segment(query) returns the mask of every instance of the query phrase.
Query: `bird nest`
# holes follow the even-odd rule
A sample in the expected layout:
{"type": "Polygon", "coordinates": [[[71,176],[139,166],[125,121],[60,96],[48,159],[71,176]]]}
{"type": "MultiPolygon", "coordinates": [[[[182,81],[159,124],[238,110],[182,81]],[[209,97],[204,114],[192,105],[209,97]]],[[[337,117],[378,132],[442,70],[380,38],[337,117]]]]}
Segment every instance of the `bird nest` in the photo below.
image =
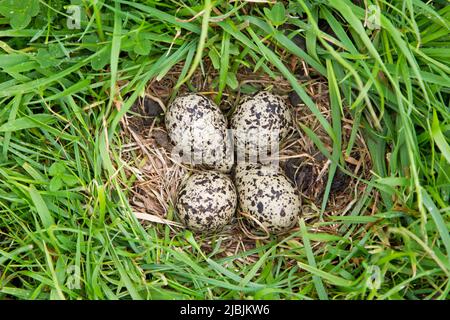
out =
{"type": "MultiPolygon", "coordinates": [[[[165,129],[163,115],[181,71],[182,65],[177,65],[160,81],[154,80],[148,84],[144,96],[138,99],[132,109],[122,121],[122,133],[123,144],[122,157],[127,163],[127,173],[134,182],[129,191],[130,203],[136,215],[147,228],[154,228],[163,235],[165,228],[158,225],[166,225],[174,235],[183,232],[184,226],[178,222],[173,208],[176,201],[177,188],[184,175],[192,169],[175,161],[171,156],[172,145],[165,129]]],[[[334,176],[325,210],[321,209],[331,161],[321,154],[308,136],[297,126],[293,127],[290,134],[280,147],[280,166],[286,175],[296,186],[301,196],[301,208],[302,216],[312,232],[338,234],[339,225],[335,223],[319,224],[318,221],[329,221],[331,216],[346,215],[365,191],[367,186],[363,181],[370,177],[371,161],[367,146],[359,131],[349,157],[344,154],[352,131],[353,121],[349,113],[345,112],[342,119],[342,146],[345,170],[338,169],[334,176]]],[[[318,136],[327,150],[332,153],[332,141],[316,118],[293,91],[289,83],[283,79],[275,79],[249,72],[240,72],[238,78],[241,88],[250,86],[258,90],[268,90],[281,96],[291,106],[296,124],[302,123],[318,136]]],[[[221,241],[220,254],[231,255],[254,248],[257,240],[269,242],[270,236],[257,233],[249,227],[243,218],[244,213],[238,212],[233,222],[215,235],[196,235],[204,251],[213,251],[212,244],[221,241]]],[[[324,118],[331,123],[331,112],[329,104],[329,94],[326,79],[305,68],[299,80],[320,111],[324,118]]],[[[190,81],[190,87],[214,100],[217,93],[211,89],[212,80],[216,76],[212,70],[206,77],[197,72],[190,81]]],[[[242,95],[239,89],[234,92],[224,93],[219,106],[228,117],[242,95]]],[[[289,231],[300,240],[299,226],[289,231]]],[[[184,85],[180,88],[179,93],[192,91],[184,85]]],[[[258,258],[249,256],[250,260],[258,258]]]]}

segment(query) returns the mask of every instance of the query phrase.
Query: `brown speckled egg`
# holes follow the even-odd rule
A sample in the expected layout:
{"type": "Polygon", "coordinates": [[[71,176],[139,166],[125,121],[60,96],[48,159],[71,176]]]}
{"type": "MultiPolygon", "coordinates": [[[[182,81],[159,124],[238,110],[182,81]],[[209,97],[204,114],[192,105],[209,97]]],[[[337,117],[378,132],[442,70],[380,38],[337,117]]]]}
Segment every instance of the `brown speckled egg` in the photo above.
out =
{"type": "Polygon", "coordinates": [[[230,171],[233,164],[233,153],[231,149],[231,144],[227,143],[228,139],[227,132],[227,120],[216,104],[204,96],[199,94],[188,94],[177,97],[170,105],[165,115],[165,124],[170,138],[175,145],[174,152],[181,156],[181,162],[196,165],[201,165],[208,169],[212,169],[226,172],[230,171]]]}
{"type": "Polygon", "coordinates": [[[244,97],[236,108],[231,120],[231,127],[233,130],[237,150],[249,154],[258,152],[258,146],[263,150],[268,150],[267,153],[270,154],[273,146],[277,146],[287,135],[292,122],[292,116],[288,107],[281,97],[266,91],[262,91],[251,97],[244,97]]]}
{"type": "Polygon", "coordinates": [[[222,173],[214,171],[203,171],[205,172],[194,173],[182,182],[178,194],[176,206],[179,218],[189,229],[199,232],[213,232],[222,228],[230,222],[235,212],[237,204],[237,196],[235,188],[230,178],[226,175],[222,173]]]}
{"type": "MultiPolygon", "coordinates": [[[[277,234],[289,230],[297,223],[300,212],[300,203],[298,195],[289,181],[281,172],[277,167],[267,165],[255,164],[246,164],[242,163],[237,165],[235,172],[235,183],[238,194],[238,201],[240,209],[259,221],[269,232],[277,234]]],[[[248,219],[251,225],[257,228],[262,228],[251,219],[248,219]]]]}

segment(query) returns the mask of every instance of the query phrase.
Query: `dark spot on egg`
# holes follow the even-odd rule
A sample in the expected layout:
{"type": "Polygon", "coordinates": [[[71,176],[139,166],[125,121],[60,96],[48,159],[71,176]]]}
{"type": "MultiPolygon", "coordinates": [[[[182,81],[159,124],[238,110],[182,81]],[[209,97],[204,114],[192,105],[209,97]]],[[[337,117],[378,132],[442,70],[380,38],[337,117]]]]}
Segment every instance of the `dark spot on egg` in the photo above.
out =
{"type": "Polygon", "coordinates": [[[264,205],[260,202],[258,202],[257,207],[258,212],[261,213],[262,213],[264,209],[264,205]]]}

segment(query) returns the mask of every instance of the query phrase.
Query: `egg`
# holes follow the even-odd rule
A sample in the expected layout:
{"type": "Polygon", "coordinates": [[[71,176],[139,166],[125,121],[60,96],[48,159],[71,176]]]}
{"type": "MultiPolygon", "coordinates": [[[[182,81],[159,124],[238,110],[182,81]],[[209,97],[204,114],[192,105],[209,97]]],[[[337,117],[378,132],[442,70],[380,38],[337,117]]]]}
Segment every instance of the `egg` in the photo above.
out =
{"type": "Polygon", "coordinates": [[[217,105],[206,97],[200,94],[188,94],[178,97],[170,104],[165,115],[165,123],[168,134],[175,146],[172,152],[175,156],[179,154],[182,163],[191,164],[195,166],[203,166],[207,169],[212,169],[225,172],[229,172],[233,165],[233,152],[231,143],[232,139],[227,130],[227,120],[217,105]]]}
{"type": "Polygon", "coordinates": [[[236,108],[231,119],[231,125],[234,135],[236,147],[241,155],[254,154],[272,154],[278,151],[279,143],[288,135],[290,126],[292,125],[292,116],[288,106],[281,97],[266,91],[262,91],[253,96],[244,97],[236,108]]]}
{"type": "Polygon", "coordinates": [[[235,183],[238,195],[238,202],[240,210],[249,215],[248,221],[255,227],[260,229],[264,229],[257,223],[253,219],[257,220],[270,232],[275,234],[287,231],[293,227],[297,222],[300,212],[300,200],[294,188],[286,177],[281,172],[277,166],[269,165],[240,163],[236,166],[235,173],[235,183]]]}
{"type": "Polygon", "coordinates": [[[193,231],[200,232],[213,232],[221,229],[230,222],[235,213],[237,204],[237,196],[235,187],[231,179],[223,173],[214,171],[203,171],[191,175],[181,183],[177,198],[176,207],[179,218],[187,227],[193,231]]]}

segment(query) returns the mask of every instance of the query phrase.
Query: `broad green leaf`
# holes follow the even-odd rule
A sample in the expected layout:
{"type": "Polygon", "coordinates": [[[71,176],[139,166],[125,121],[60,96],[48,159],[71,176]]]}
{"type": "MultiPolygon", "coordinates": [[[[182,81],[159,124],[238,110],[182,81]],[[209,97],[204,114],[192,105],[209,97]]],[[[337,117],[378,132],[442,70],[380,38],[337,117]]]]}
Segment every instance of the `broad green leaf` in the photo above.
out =
{"type": "Polygon", "coordinates": [[[63,185],[63,181],[60,176],[55,176],[50,180],[49,189],[49,190],[53,192],[56,191],[60,190],[63,185]]]}
{"type": "Polygon", "coordinates": [[[36,58],[38,62],[42,68],[55,67],[60,65],[62,61],[61,57],[64,57],[64,53],[59,44],[50,44],[48,48],[39,48],[37,53],[36,58]]]}
{"type": "Polygon", "coordinates": [[[236,77],[236,74],[232,73],[227,73],[226,80],[227,85],[232,89],[234,90],[238,88],[239,83],[236,77]]]}
{"type": "Polygon", "coordinates": [[[56,162],[52,164],[49,169],[49,174],[52,176],[58,176],[64,174],[66,170],[66,168],[62,162],[56,162]]]}
{"type": "Polygon", "coordinates": [[[111,50],[111,46],[110,45],[106,47],[99,50],[99,54],[94,57],[91,62],[91,65],[94,70],[99,71],[103,69],[110,61],[111,50]]]}
{"type": "Polygon", "coordinates": [[[64,184],[70,187],[74,186],[74,185],[78,184],[78,180],[79,181],[77,177],[73,175],[69,174],[63,174],[62,176],[61,174],[62,181],[63,179],[64,184]]]}
{"type": "Polygon", "coordinates": [[[220,59],[219,55],[215,49],[216,48],[213,48],[209,50],[208,53],[209,58],[210,58],[213,65],[214,69],[219,70],[220,68],[220,59]]]}
{"type": "Polygon", "coordinates": [[[149,55],[152,47],[152,44],[150,40],[146,39],[145,34],[141,33],[137,33],[137,35],[135,37],[135,42],[134,51],[136,54],[143,55],[149,55]]]}
{"type": "Polygon", "coordinates": [[[14,29],[22,29],[28,26],[30,22],[32,17],[36,16],[39,12],[39,0],[21,0],[19,1],[15,0],[0,0],[0,13],[7,18],[9,18],[10,24],[14,29]]]}
{"type": "Polygon", "coordinates": [[[279,2],[277,2],[272,8],[270,11],[268,8],[264,8],[264,12],[267,17],[272,23],[275,27],[282,25],[286,20],[286,10],[283,3],[279,2]]]}

